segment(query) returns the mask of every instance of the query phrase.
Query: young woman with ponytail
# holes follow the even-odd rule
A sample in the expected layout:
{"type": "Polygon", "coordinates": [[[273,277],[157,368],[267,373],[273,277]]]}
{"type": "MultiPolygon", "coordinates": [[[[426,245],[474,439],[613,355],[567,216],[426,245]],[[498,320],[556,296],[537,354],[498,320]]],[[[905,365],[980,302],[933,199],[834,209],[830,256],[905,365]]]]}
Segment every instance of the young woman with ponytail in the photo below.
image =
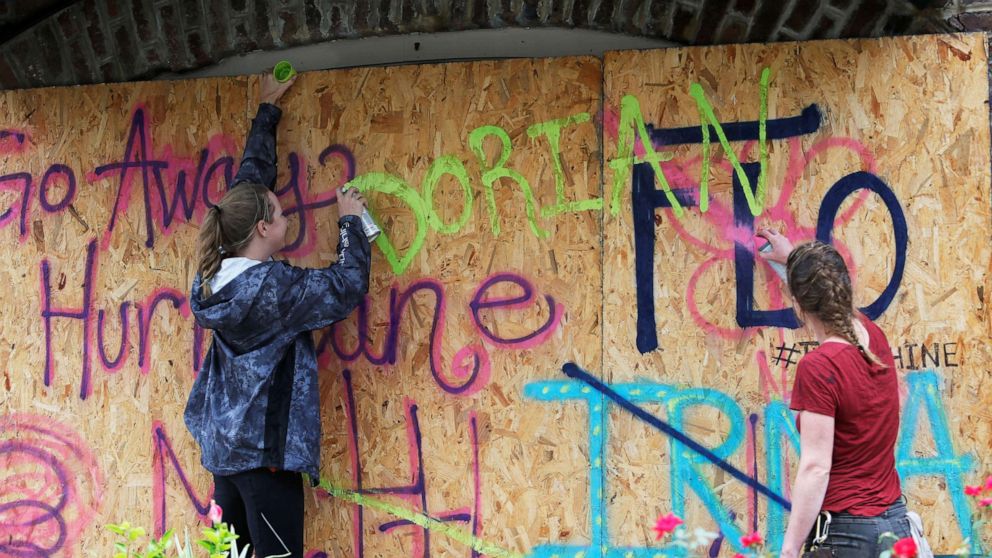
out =
{"type": "Polygon", "coordinates": [[[311,332],[345,318],[360,302],[369,288],[370,246],[359,219],[366,202],[356,189],[337,193],[339,240],[337,261],[325,267],[309,270],[271,259],[285,244],[287,221],[273,188],[276,176],[276,129],[282,113],[276,104],[294,80],[279,85],[269,73],[260,82],[260,103],[233,186],[207,213],[201,225],[197,249],[197,269],[189,302],[198,325],[213,332],[211,344],[192,388],[183,419],[201,449],[201,462],[215,480],[214,498],[223,510],[223,520],[235,528],[240,548],[248,544],[256,557],[281,556],[303,558],[304,473],[315,483],[319,477],[321,430],[316,354],[311,332]]]}
{"type": "Polygon", "coordinates": [[[882,533],[891,533],[900,539],[910,535],[910,525],[896,467],[894,450],[899,424],[899,404],[897,371],[890,346],[882,330],[855,309],[850,276],[844,260],[832,246],[814,241],[794,248],[785,236],[767,228],[757,233],[772,245],[772,251],[760,254],[769,260],[786,265],[789,290],[797,317],[813,334],[820,346],[803,356],[797,368],[790,406],[797,414],[797,426],[800,431],[800,460],[791,495],[792,509],[780,556],[794,558],[806,547],[808,555],[853,558],[875,558],[890,547],[895,539],[879,539],[882,533]],[[827,537],[814,540],[825,532],[827,537]],[[824,528],[829,516],[829,528],[824,528]]]}

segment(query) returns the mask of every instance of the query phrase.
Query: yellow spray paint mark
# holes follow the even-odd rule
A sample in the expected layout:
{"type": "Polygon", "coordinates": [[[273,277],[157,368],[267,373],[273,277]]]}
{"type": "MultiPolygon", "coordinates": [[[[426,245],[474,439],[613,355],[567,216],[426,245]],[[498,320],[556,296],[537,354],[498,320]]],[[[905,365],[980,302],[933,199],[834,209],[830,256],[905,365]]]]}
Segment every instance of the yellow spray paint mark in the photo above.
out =
{"type": "Polygon", "coordinates": [[[694,82],[690,87],[690,94],[696,102],[699,112],[702,137],[702,163],[700,181],[700,198],[699,205],[701,213],[708,210],[708,184],[710,172],[710,126],[714,129],[728,160],[734,168],[751,212],[755,217],[763,211],[767,186],[766,181],[768,159],[767,136],[767,110],[768,100],[767,96],[770,77],[770,68],[765,67],[761,73],[759,89],[760,104],[759,109],[759,148],[760,170],[757,186],[753,188],[728,140],[720,123],[700,84],[694,82]]]}
{"type": "Polygon", "coordinates": [[[354,503],[362,506],[379,510],[429,530],[434,533],[439,533],[467,546],[482,554],[495,558],[524,558],[523,554],[514,552],[485,541],[471,534],[446,523],[435,519],[421,513],[388,503],[354,491],[336,486],[326,479],[321,479],[319,487],[334,497],[354,503]]]}

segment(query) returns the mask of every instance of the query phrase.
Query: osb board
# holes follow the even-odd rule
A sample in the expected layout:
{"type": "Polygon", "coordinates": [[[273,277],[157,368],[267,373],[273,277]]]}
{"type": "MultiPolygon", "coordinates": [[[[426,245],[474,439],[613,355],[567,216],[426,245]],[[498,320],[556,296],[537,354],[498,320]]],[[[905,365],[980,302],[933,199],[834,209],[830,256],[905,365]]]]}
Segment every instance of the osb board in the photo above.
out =
{"type": "MultiPolygon", "coordinates": [[[[332,556],[471,555],[469,535],[500,548],[490,555],[655,555],[648,522],[658,512],[679,508],[671,493],[682,487],[690,526],[716,526],[687,483],[672,480],[694,454],[671,455],[669,439],[612,405],[600,408],[589,385],[562,377],[561,364],[572,361],[619,389],[657,416],[668,419],[674,406],[701,396],[718,407],[686,408],[681,431],[711,448],[735,432],[722,470],[699,464],[702,492],[712,486],[738,530],[756,524],[774,540],[783,518],[726,471],[737,468],[769,487],[788,486],[794,451],[771,469],[763,432],[792,382],[794,366],[769,362],[777,356],[795,359],[810,334],[770,328],[741,330],[735,321],[734,265],[727,261],[730,183],[727,165],[715,162],[710,213],[691,208],[680,221],[659,209],[654,274],[660,351],[639,355],[633,336],[637,313],[628,168],[617,216],[588,208],[556,215],[556,175],[561,177],[566,203],[600,196],[600,132],[608,165],[614,158],[622,95],[635,95],[647,122],[661,128],[699,126],[688,84],[698,81],[721,121],[757,120],[759,70],[771,67],[768,118],[788,118],[814,102],[824,114],[815,133],[769,143],[769,200],[780,199],[784,184],[798,184],[778,215],[770,211],[757,218],[809,235],[827,188],[850,171],[869,170],[894,192],[908,223],[907,267],[894,300],[879,321],[902,352],[908,399],[925,416],[920,393],[947,415],[947,427],[924,417],[907,443],[938,476],[907,480],[912,505],[923,512],[939,551],[954,550],[961,536],[952,495],[988,468],[988,399],[979,399],[987,369],[988,149],[984,42],[975,36],[611,54],[604,127],[599,126],[601,67],[595,59],[534,60],[306,73],[286,98],[280,133],[280,187],[285,207],[307,205],[303,238],[293,226],[288,259],[305,266],[333,259],[336,232],[329,190],[356,174],[365,188],[402,183],[420,196],[432,165],[440,159],[463,172],[473,196],[463,224],[448,234],[426,225],[422,244],[402,274],[392,268],[377,245],[367,322],[354,316],[334,330],[341,353],[354,352],[359,325],[367,323],[368,354],[396,356],[388,367],[325,352],[322,358],[323,479],[423,520],[421,513],[447,520],[427,533],[368,503],[359,519],[357,506],[313,492],[308,501],[307,551],[332,556]],[[494,235],[483,176],[498,156],[498,139],[484,141],[485,170],[469,144],[480,125],[502,128],[513,146],[493,195],[501,233],[494,235]],[[491,374],[470,395],[451,395],[441,386],[465,383],[451,368],[465,358],[464,346],[485,351],[491,374]],[[435,292],[443,292],[445,322],[435,352],[430,351],[435,292]],[[529,132],[535,124],[561,119],[559,176],[550,145],[551,130],[529,132]],[[519,296],[525,280],[534,294],[525,304],[485,307],[485,301],[519,296]],[[921,366],[920,343],[940,345],[940,364],[921,366]],[[389,307],[413,287],[420,288],[397,321],[389,307]],[[534,228],[529,222],[519,176],[534,190],[534,228]],[[503,280],[480,295],[477,325],[470,304],[488,277],[503,280]],[[497,344],[492,338],[525,338],[551,319],[550,335],[497,344]],[[748,417],[754,414],[757,441],[749,452],[748,417]],[[562,310],[556,323],[546,295],[562,310]],[[685,304],[691,289],[699,316],[685,304]],[[366,494],[377,489],[411,494],[366,494]],[[352,399],[343,377],[350,370],[352,399]]],[[[10,257],[4,271],[2,426],[5,469],[21,483],[6,500],[38,522],[10,534],[58,554],[105,555],[111,542],[100,526],[125,518],[147,525],[192,526],[211,486],[180,418],[192,378],[194,334],[183,298],[192,275],[192,243],[206,203],[192,203],[192,224],[156,219],[150,242],[145,209],[162,207],[153,174],[163,160],[166,204],[175,199],[179,168],[188,178],[207,171],[226,155],[239,156],[256,95],[254,78],[3,92],[1,212],[0,239],[10,257]],[[96,242],[90,332],[91,391],[82,392],[83,322],[53,317],[53,376],[46,387],[41,261],[49,261],[53,307],[71,312],[82,306],[87,245],[96,242]],[[128,208],[115,210],[120,171],[90,176],[99,166],[124,161],[127,139],[138,114],[145,116],[146,150],[133,151],[128,208]],[[100,363],[98,313],[104,310],[106,358],[114,360],[121,332],[119,309],[128,301],[128,349],[119,366],[100,363]],[[156,308],[141,368],[137,304],[147,313],[156,296],[180,300],[179,311],[165,298],[156,308]],[[56,166],[39,198],[45,171],[60,163],[71,169],[77,183],[71,206],[61,206],[68,171],[56,166]],[[21,231],[22,171],[33,177],[21,231]],[[37,502],[56,504],[65,493],[67,504],[50,517],[37,502]]],[[[859,204],[844,203],[836,238],[851,256],[861,301],[872,301],[884,287],[894,266],[891,218],[874,195],[859,204]]],[[[401,256],[417,244],[415,212],[393,194],[370,192],[371,205],[401,256]]],[[[443,175],[432,204],[443,223],[457,223],[465,206],[458,181],[443,175]]],[[[756,273],[755,309],[779,304],[777,285],[765,269],[756,273]]],[[[694,188],[700,147],[674,148],[687,170],[673,185],[694,188]]],[[[216,172],[210,184],[213,199],[224,184],[216,172]]],[[[757,161],[755,145],[742,160],[757,161]]]]}
{"type": "MultiPolygon", "coordinates": [[[[989,144],[987,54],[982,34],[609,53],[605,60],[605,180],[609,197],[616,178],[622,189],[618,214],[604,213],[604,318],[608,339],[602,373],[617,390],[630,383],[641,389],[642,407],[718,455],[712,459],[684,447],[616,405],[610,406],[608,534],[613,545],[645,546],[650,539],[648,517],[671,509],[684,514],[688,525],[722,529],[729,542],[756,527],[776,546],[784,528],[781,507],[757,489],[759,483],[787,499],[797,455],[792,443],[766,442],[765,431],[772,423],[792,428],[790,418],[771,420],[788,399],[798,358],[812,340],[811,331],[770,326],[742,328],[738,321],[736,276],[754,271],[754,310],[788,308],[782,285],[767,266],[735,269],[734,241],[753,247],[747,219],[735,221],[729,158],[713,133],[709,207],[704,214],[697,205],[702,155],[699,106],[690,91],[696,83],[729,135],[746,129],[757,141],[762,69],[771,69],[767,98],[768,135],[777,126],[791,136],[768,140],[767,198],[753,225],[783,228],[795,243],[813,238],[820,209],[834,184],[854,171],[858,185],[881,183],[893,196],[906,222],[905,270],[892,301],[877,321],[901,355],[900,370],[904,423],[897,457],[910,507],[920,512],[937,553],[950,553],[970,530],[970,508],[961,492],[965,483],[975,484],[989,468],[989,327],[986,297],[989,290],[989,144]],[[610,165],[618,156],[617,130],[622,134],[634,98],[659,151],[673,154],[661,167],[669,182],[694,203],[680,217],[665,207],[650,211],[655,239],[642,288],[653,283],[658,349],[641,354],[636,345],[637,325],[634,228],[631,166],[610,165]],[[774,120],[799,117],[812,104],[823,115],[813,129],[774,120]],[[755,479],[750,484],[731,475],[733,469],[755,479]],[[672,129],[695,126],[695,138],[672,129]],[[774,446],[782,447],[783,459],[774,459],[774,446]],[[922,363],[921,343],[931,355],[922,363]],[[751,122],[735,129],[731,122],[751,122]]],[[[858,306],[875,302],[893,276],[898,253],[893,221],[880,196],[861,190],[844,199],[833,223],[834,239],[852,269],[858,306]]],[[[741,162],[759,162],[759,143],[738,138],[730,146],[741,162]]]]}
{"type": "MultiPolygon", "coordinates": [[[[152,527],[154,431],[162,423],[200,495],[206,493],[208,477],[193,468],[198,459],[191,451],[180,417],[193,377],[191,353],[193,330],[185,295],[194,270],[191,258],[196,228],[176,220],[166,227],[158,219],[149,238],[144,208],[160,208],[153,168],[168,160],[168,169],[158,166],[166,195],[173,200],[177,170],[186,169],[189,190],[203,148],[210,147],[207,164],[228,154],[237,156],[247,128],[247,78],[190,82],[150,83],[5,92],[2,96],[4,123],[2,203],[6,218],[3,225],[3,318],[0,323],[4,388],[0,394],[4,469],[5,539],[11,548],[30,543],[52,554],[107,555],[111,544],[103,525],[126,519],[152,527]],[[143,342],[137,307],[145,314],[156,295],[165,294],[182,303],[177,311],[168,300],[158,304],[143,342]],[[50,365],[47,375],[44,300],[48,298],[52,313],[75,314],[77,318],[51,316],[50,365]],[[120,163],[127,160],[133,165],[122,188],[120,163]],[[148,171],[148,204],[141,165],[148,171]],[[130,156],[125,156],[127,140],[134,130],[130,156]],[[123,329],[119,311],[123,306],[128,319],[123,329]],[[48,263],[49,279],[42,278],[43,261],[48,263]],[[121,354],[122,328],[127,340],[121,354]]],[[[212,199],[218,199],[226,184],[223,178],[211,180],[212,199]]],[[[200,203],[193,219],[199,222],[204,210],[200,203]]]]}
{"type": "MultiPolygon", "coordinates": [[[[530,383],[559,377],[563,360],[600,362],[601,260],[599,211],[549,212],[557,203],[597,199],[601,189],[598,127],[593,119],[602,102],[600,61],[576,58],[350,70],[304,74],[286,97],[279,133],[280,174],[277,182],[284,208],[307,207],[293,214],[285,257],[297,265],[322,265],[335,258],[336,214],[329,197],[333,188],[357,175],[389,239],[402,257],[416,243],[416,214],[425,176],[439,158],[466,180],[472,203],[449,173],[436,182],[433,207],[441,222],[460,226],[424,228],[422,245],[401,273],[384,259],[381,242],[374,248],[372,288],[367,303],[369,355],[393,354],[389,364],[375,365],[365,356],[341,360],[327,344],[322,357],[323,479],[345,489],[412,486],[411,495],[378,494],[372,498],[422,517],[440,518],[461,534],[441,535],[401,524],[383,532],[398,517],[367,506],[359,522],[357,506],[313,491],[308,497],[307,550],[332,556],[399,556],[427,549],[433,556],[470,554],[463,540],[472,535],[513,553],[550,540],[582,544],[590,536],[585,497],[589,454],[576,436],[587,420],[581,405],[540,402],[523,394],[530,383]],[[474,352],[490,369],[459,395],[442,389],[467,383],[453,370],[474,352]],[[483,126],[494,135],[504,131],[512,149],[497,167],[502,147],[495,135],[481,142],[484,163],[470,147],[470,133],[483,126]],[[493,167],[493,201],[501,230],[494,234],[483,175],[493,167]],[[414,194],[405,201],[375,188],[402,182],[414,194]],[[533,188],[534,228],[529,221],[521,180],[533,188]],[[532,129],[533,125],[571,117],[557,132],[532,129]],[[402,314],[390,299],[417,287],[402,314]],[[436,343],[432,350],[431,327],[438,317],[436,343]],[[352,398],[344,380],[344,367],[350,371],[352,398]]],[[[190,219],[163,217],[156,172],[161,172],[165,206],[173,208],[183,169],[187,192],[213,169],[209,198],[217,200],[225,185],[226,155],[238,159],[255,105],[257,79],[240,78],[12,92],[3,93],[2,206],[0,238],[8,257],[1,276],[4,289],[2,419],[5,502],[32,524],[4,534],[57,555],[106,556],[113,541],[102,525],[124,519],[153,528],[189,526],[195,536],[199,507],[209,498],[211,479],[199,465],[199,452],[181,421],[193,377],[197,340],[186,297],[193,274],[196,227],[208,206],[201,196],[190,202],[190,219]],[[80,313],[84,307],[84,282],[90,287],[89,320],[52,316],[52,377],[46,386],[42,262],[48,261],[52,312],[80,313]],[[32,175],[23,235],[20,222],[22,171],[32,175]],[[114,365],[122,333],[121,306],[128,318],[124,356],[114,365]],[[91,280],[85,280],[88,246],[94,255],[91,280]],[[147,330],[138,318],[139,305],[146,319],[158,299],[147,330]],[[40,199],[42,176],[55,164],[54,170],[40,199]],[[67,196],[67,173],[75,177],[75,192],[67,196]],[[89,360],[89,383],[82,382],[84,357],[89,360]],[[120,188],[124,168],[131,180],[120,188]]],[[[333,331],[343,353],[358,346],[359,313],[333,331]]]]}
{"type": "MultiPolygon", "coordinates": [[[[582,114],[589,117],[561,129],[559,141],[567,201],[599,198],[599,139],[592,117],[599,108],[601,75],[596,59],[559,59],[366,69],[304,75],[294,87],[315,93],[321,111],[314,110],[310,94],[291,98],[286,106],[285,134],[313,138],[308,150],[317,154],[329,140],[319,130],[332,129],[333,141],[350,147],[356,162],[357,183],[370,173],[388,173],[424,196],[424,181],[436,161],[450,157],[463,164],[473,200],[468,206],[461,186],[450,174],[434,189],[433,204],[442,223],[455,224],[466,210],[466,224],[447,234],[431,227],[407,269],[398,276],[376,247],[368,317],[366,354],[344,361],[351,374],[359,451],[350,444],[348,391],[337,357],[323,371],[324,478],[344,487],[388,490],[417,484],[417,472],[423,471],[425,488],[414,486],[412,496],[377,495],[373,497],[439,518],[458,512],[471,518],[450,525],[505,549],[521,553],[550,538],[578,540],[589,530],[582,500],[568,497],[583,494],[588,457],[572,439],[585,420],[580,408],[534,402],[523,395],[528,383],[558,377],[561,359],[600,358],[600,228],[598,212],[585,211],[541,218],[541,209],[556,205],[554,163],[547,138],[527,134],[532,125],[582,114]],[[512,151],[505,163],[533,188],[538,225],[549,234],[542,240],[530,228],[522,187],[507,177],[493,185],[500,232],[495,236],[486,202],[483,165],[471,148],[471,133],[484,125],[505,129],[512,151]],[[478,323],[503,339],[526,337],[552,320],[548,335],[512,346],[497,346],[477,329],[470,305],[481,285],[499,273],[507,277],[485,292],[483,299],[518,297],[524,292],[510,280],[530,283],[534,297],[519,308],[479,309],[478,323]],[[419,290],[401,315],[390,313],[391,298],[433,283],[443,293],[444,321],[435,330],[441,345],[432,353],[430,340],[437,296],[429,290],[419,290]],[[464,395],[450,393],[468,382],[453,371],[453,365],[473,360],[462,351],[475,346],[490,366],[489,378],[468,383],[464,395]],[[369,360],[381,356],[395,346],[395,364],[378,366],[369,360]],[[420,462],[414,418],[419,426],[420,462]]],[[[362,547],[356,552],[357,507],[321,498],[307,511],[320,520],[308,523],[308,538],[332,556],[420,556],[424,547],[434,556],[460,556],[471,552],[461,542],[408,525],[384,533],[379,529],[398,518],[367,506],[362,514],[362,547]]],[[[415,211],[395,196],[372,192],[370,203],[400,256],[417,248],[415,211]]],[[[357,313],[334,329],[342,354],[355,352],[358,326],[357,313]]],[[[504,149],[494,136],[484,142],[487,169],[504,149]]]]}

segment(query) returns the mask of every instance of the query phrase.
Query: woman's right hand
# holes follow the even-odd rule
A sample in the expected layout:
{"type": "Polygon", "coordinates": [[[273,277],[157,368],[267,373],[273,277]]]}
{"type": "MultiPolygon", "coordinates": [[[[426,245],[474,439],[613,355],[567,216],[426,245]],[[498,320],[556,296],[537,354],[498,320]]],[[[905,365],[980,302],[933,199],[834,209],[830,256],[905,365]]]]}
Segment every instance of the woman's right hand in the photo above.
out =
{"type": "Polygon", "coordinates": [[[793,244],[787,237],[779,233],[776,229],[765,228],[757,231],[757,236],[766,239],[771,246],[771,251],[763,252],[759,250],[758,253],[764,259],[784,265],[787,263],[788,257],[793,249],[793,244]]]}
{"type": "Polygon", "coordinates": [[[336,190],[339,218],[348,215],[360,216],[367,205],[365,199],[357,188],[348,188],[347,191],[340,188],[336,190]]]}

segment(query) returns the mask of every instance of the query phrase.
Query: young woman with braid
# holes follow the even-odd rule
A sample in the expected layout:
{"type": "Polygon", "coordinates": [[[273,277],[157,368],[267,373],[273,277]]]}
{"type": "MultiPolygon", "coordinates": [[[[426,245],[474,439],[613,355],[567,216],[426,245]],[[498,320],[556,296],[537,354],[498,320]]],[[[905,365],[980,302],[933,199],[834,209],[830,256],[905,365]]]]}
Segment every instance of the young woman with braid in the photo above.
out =
{"type": "Polygon", "coordinates": [[[831,519],[826,538],[816,543],[821,555],[848,558],[874,558],[892,545],[893,540],[878,540],[882,533],[890,532],[900,538],[910,536],[910,526],[895,464],[894,448],[899,424],[899,404],[897,371],[890,346],[883,332],[866,317],[855,310],[850,277],[844,260],[832,246],[815,241],[795,247],[779,232],[766,229],[757,233],[772,245],[772,251],[760,255],[787,266],[788,285],[798,319],[810,329],[820,345],[802,357],[798,365],[790,406],[797,414],[797,426],[800,431],[800,461],[791,496],[792,509],[781,553],[782,558],[796,558],[804,546],[812,546],[818,514],[822,524],[828,511],[831,519]]]}
{"type": "Polygon", "coordinates": [[[256,557],[281,556],[303,558],[304,472],[315,482],[319,477],[321,430],[316,354],[311,332],[344,318],[357,306],[369,288],[370,248],[359,217],[366,202],[356,190],[337,191],[340,236],[337,262],[320,269],[302,269],[271,259],[285,244],[287,221],[273,188],[276,176],[276,128],[282,111],[275,105],[292,83],[278,84],[267,74],[260,84],[260,103],[233,186],[204,218],[198,240],[198,267],[189,301],[198,326],[213,330],[212,341],[193,386],[184,415],[186,425],[201,448],[201,464],[214,475],[214,498],[223,510],[223,520],[235,528],[240,548],[249,543],[256,557]]]}

